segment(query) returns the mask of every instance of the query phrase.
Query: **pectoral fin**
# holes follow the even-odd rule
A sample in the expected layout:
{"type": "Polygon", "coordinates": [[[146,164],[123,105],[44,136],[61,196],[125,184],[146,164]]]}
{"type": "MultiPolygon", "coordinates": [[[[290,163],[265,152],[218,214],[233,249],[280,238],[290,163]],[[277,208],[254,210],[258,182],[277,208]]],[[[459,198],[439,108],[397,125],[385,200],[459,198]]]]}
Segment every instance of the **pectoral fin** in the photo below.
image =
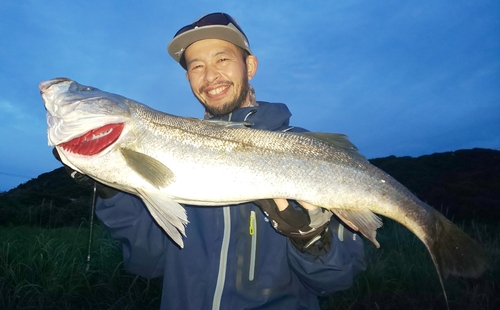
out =
{"type": "Polygon", "coordinates": [[[133,150],[125,148],[121,148],[121,152],[125,159],[129,167],[131,168],[147,181],[151,184],[157,188],[161,188],[166,186],[170,184],[174,179],[174,175],[172,171],[161,162],[145,154],[137,152],[133,150]]]}
{"type": "Polygon", "coordinates": [[[185,226],[188,222],[185,209],[178,203],[162,194],[161,192],[155,192],[142,190],[138,189],[138,194],[145,204],[154,219],[172,239],[175,242],[183,249],[183,243],[182,236],[185,236],[185,226]]]}
{"type": "Polygon", "coordinates": [[[337,215],[344,223],[354,230],[358,231],[362,234],[369,240],[378,248],[381,247],[376,239],[376,230],[382,226],[382,220],[376,215],[372,212],[368,210],[365,211],[361,210],[334,209],[333,209],[330,209],[333,213],[337,215]]]}

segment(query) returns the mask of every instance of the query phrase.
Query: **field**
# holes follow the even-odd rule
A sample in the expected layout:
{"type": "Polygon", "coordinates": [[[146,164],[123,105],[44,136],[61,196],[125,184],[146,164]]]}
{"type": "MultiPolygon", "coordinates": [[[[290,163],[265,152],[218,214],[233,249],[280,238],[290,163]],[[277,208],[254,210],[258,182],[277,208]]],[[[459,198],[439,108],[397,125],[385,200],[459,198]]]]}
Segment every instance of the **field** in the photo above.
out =
{"type": "Polygon", "coordinates": [[[88,228],[65,228],[45,229],[30,227],[0,227],[0,309],[159,309],[162,279],[146,280],[125,272],[121,265],[121,254],[118,246],[98,225],[94,230],[90,264],[87,267],[88,228]]]}
{"type": "MultiPolygon", "coordinates": [[[[128,273],[122,268],[120,249],[98,224],[94,229],[90,263],[87,265],[88,224],[78,228],[63,228],[45,229],[33,227],[0,227],[0,309],[159,309],[162,279],[147,280],[128,273]]],[[[382,246],[378,251],[366,241],[368,269],[357,277],[352,289],[321,299],[322,309],[445,309],[444,300],[437,276],[426,249],[411,233],[398,224],[386,219],[385,224],[379,231],[379,240],[382,246]]],[[[445,283],[451,309],[500,309],[499,226],[494,224],[486,225],[471,223],[463,229],[484,245],[491,269],[481,278],[472,280],[449,278],[445,283]]]]}

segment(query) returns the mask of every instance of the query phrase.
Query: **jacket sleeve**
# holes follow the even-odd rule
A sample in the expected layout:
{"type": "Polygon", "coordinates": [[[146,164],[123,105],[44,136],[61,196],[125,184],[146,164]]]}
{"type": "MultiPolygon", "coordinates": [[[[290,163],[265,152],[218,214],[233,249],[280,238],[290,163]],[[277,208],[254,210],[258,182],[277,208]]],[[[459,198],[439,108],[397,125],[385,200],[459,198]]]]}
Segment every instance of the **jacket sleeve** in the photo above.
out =
{"type": "Polygon", "coordinates": [[[128,271],[146,278],[153,278],[163,275],[164,267],[166,242],[168,242],[168,238],[154,221],[143,202],[138,197],[121,192],[116,195],[108,199],[104,199],[98,198],[96,206],[96,214],[112,237],[120,242],[122,246],[124,266],[128,271]]]}
{"type": "Polygon", "coordinates": [[[332,217],[329,227],[332,234],[332,244],[329,252],[321,256],[313,256],[309,254],[300,252],[288,241],[288,258],[290,266],[298,276],[301,282],[313,293],[317,295],[323,296],[331,294],[337,291],[345,290],[352,286],[354,276],[360,272],[365,270],[366,266],[364,258],[364,246],[363,241],[359,234],[353,233],[346,228],[332,217]]]}

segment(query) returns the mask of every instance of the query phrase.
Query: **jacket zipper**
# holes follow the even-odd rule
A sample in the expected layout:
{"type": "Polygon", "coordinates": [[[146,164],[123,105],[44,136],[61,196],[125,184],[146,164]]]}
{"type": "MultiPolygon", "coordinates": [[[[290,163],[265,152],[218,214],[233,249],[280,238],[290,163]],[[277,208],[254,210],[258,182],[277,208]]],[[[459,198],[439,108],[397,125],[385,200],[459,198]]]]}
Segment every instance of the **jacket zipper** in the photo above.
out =
{"type": "Polygon", "coordinates": [[[257,232],[257,227],[255,215],[255,211],[251,211],[250,215],[249,232],[251,239],[250,263],[249,266],[249,281],[253,281],[254,280],[255,272],[256,252],[257,232]]]}
{"type": "Polygon", "coordinates": [[[229,207],[223,207],[224,230],[220,256],[218,276],[213,301],[212,309],[216,310],[220,309],[222,294],[224,286],[226,273],[228,252],[230,237],[231,220],[229,207]]]}

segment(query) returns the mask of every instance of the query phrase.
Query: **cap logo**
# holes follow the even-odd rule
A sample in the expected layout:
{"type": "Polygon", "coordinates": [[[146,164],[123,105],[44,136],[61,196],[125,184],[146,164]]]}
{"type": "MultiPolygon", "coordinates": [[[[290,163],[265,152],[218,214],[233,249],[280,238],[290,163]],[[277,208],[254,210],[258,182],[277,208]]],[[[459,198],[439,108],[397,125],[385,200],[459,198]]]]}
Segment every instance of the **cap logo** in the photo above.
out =
{"type": "Polygon", "coordinates": [[[180,48],[182,49],[174,53],[177,55],[182,55],[185,50],[185,48],[180,48]]]}

